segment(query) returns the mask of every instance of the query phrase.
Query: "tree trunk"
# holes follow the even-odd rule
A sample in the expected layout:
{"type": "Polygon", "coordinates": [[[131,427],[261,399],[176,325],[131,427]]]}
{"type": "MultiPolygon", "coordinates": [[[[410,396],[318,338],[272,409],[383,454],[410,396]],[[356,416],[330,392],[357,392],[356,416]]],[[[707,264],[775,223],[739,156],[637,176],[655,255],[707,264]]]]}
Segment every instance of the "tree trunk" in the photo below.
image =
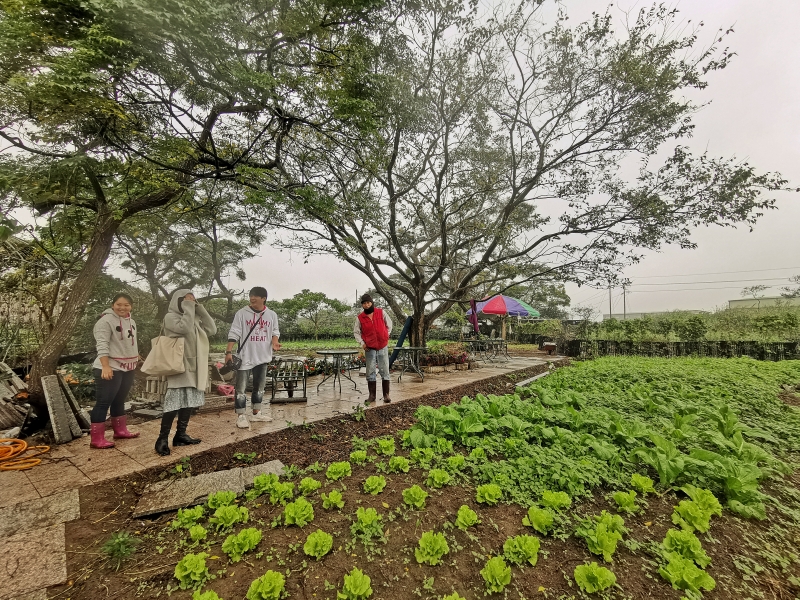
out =
{"type": "Polygon", "coordinates": [[[411,340],[411,346],[418,347],[423,347],[426,345],[427,323],[426,316],[422,310],[415,309],[413,315],[413,322],[410,330],[411,340]]]}
{"type": "Polygon", "coordinates": [[[85,264],[72,285],[54,328],[46,337],[33,357],[28,386],[31,403],[41,409],[44,405],[41,377],[55,373],[58,361],[84,311],[95,283],[102,270],[111,250],[116,230],[120,223],[110,215],[100,215],[98,219],[98,225],[85,264]]]}

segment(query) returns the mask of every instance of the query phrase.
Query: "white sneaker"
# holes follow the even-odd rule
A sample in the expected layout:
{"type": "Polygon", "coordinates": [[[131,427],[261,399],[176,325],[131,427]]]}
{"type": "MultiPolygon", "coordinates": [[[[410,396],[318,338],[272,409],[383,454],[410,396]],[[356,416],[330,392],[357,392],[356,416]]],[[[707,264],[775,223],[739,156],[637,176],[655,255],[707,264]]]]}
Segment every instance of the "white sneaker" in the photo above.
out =
{"type": "Polygon", "coordinates": [[[245,414],[239,414],[237,418],[236,427],[243,429],[250,429],[250,424],[248,419],[245,414]]]}
{"type": "Polygon", "coordinates": [[[248,417],[251,422],[272,422],[273,418],[262,409],[258,413],[254,413],[248,417]]]}

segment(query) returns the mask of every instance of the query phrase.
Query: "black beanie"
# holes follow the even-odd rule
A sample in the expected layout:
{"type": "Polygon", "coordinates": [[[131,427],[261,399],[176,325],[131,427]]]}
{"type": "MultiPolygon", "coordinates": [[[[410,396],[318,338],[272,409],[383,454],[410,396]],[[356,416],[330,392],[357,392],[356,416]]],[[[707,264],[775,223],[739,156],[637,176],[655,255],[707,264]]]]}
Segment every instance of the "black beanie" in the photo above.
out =
{"type": "Polygon", "coordinates": [[[366,293],[364,294],[363,294],[360,300],[362,304],[366,302],[372,302],[374,303],[372,298],[370,294],[366,293]]]}

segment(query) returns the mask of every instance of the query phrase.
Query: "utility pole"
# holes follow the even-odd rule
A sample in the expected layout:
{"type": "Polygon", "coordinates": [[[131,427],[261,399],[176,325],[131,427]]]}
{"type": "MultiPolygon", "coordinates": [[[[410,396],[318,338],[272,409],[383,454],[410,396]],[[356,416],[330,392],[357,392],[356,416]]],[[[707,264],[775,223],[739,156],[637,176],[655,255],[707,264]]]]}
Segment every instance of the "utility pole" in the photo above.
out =
{"type": "Polygon", "coordinates": [[[612,317],[612,289],[610,285],[609,286],[609,319],[613,318],[612,317]]]}
{"type": "Polygon", "coordinates": [[[626,288],[624,284],[623,287],[623,320],[626,320],[626,288]]]}

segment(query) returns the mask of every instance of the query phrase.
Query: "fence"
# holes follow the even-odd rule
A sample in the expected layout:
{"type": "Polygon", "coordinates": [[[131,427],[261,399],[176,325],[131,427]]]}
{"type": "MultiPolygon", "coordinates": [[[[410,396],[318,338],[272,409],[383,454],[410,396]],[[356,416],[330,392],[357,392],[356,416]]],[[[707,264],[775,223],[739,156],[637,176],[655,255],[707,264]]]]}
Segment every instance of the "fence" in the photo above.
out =
{"type": "Polygon", "coordinates": [[[725,341],[643,342],[600,340],[571,340],[558,350],[573,358],[585,359],[606,356],[680,357],[685,356],[731,358],[746,356],[757,360],[770,361],[793,360],[800,359],[800,342],[763,342],[751,341],[733,342],[725,341]]]}

